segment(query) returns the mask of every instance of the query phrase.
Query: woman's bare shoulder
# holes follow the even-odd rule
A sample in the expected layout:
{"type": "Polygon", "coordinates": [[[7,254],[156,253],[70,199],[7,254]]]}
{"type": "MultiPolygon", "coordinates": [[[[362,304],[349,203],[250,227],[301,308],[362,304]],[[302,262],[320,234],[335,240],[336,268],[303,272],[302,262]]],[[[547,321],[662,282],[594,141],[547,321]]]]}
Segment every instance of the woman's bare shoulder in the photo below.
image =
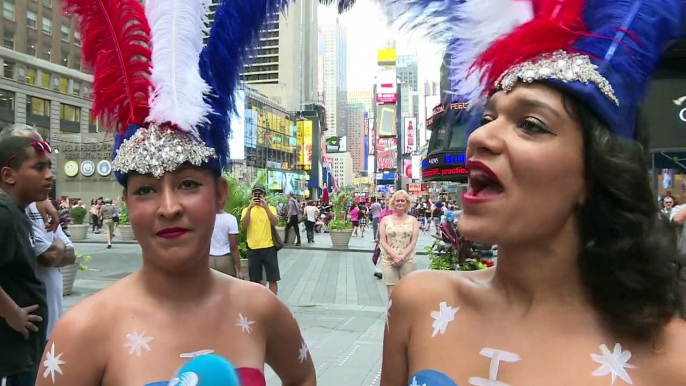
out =
{"type": "Polygon", "coordinates": [[[686,385],[686,320],[680,318],[676,318],[668,324],[665,330],[661,345],[657,347],[653,356],[651,359],[650,370],[653,373],[651,378],[661,385],[668,386],[686,385]]]}
{"type": "Polygon", "coordinates": [[[427,307],[434,308],[444,302],[448,304],[463,304],[468,301],[470,291],[473,284],[469,274],[464,272],[454,271],[428,270],[418,270],[402,278],[393,290],[391,297],[393,309],[410,310],[418,311],[427,307]]]}

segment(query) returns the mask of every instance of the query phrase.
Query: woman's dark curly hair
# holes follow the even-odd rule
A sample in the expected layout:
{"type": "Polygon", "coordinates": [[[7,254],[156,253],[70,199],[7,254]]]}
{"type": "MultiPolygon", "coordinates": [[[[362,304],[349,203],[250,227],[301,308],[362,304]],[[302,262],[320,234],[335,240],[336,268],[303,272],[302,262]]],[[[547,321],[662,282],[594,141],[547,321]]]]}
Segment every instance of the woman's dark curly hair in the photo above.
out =
{"type": "Polygon", "coordinates": [[[651,187],[648,168],[648,135],[643,120],[637,115],[634,140],[621,138],[609,131],[593,112],[577,99],[566,96],[565,104],[570,113],[577,118],[583,130],[585,175],[587,184],[585,202],[578,208],[579,228],[583,243],[578,262],[581,279],[592,303],[610,332],[620,338],[641,342],[657,342],[665,326],[675,317],[684,317],[685,313],[681,257],[677,249],[675,231],[660,214],[658,202],[651,187]]]}

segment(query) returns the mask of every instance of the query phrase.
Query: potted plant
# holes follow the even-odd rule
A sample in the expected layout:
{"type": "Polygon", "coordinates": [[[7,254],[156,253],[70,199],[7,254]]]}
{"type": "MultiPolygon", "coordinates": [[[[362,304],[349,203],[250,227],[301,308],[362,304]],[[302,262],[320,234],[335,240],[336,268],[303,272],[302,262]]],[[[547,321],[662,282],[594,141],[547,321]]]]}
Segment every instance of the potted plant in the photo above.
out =
{"type": "Polygon", "coordinates": [[[82,255],[77,253],[75,263],[64,267],[59,268],[62,274],[63,280],[63,296],[69,296],[73,291],[73,287],[75,280],[77,274],[79,270],[87,270],[88,268],[86,264],[88,262],[93,258],[88,255],[82,255]]]}
{"type": "Polygon", "coordinates": [[[70,210],[71,221],[72,223],[69,229],[71,236],[71,241],[81,241],[86,239],[88,231],[89,225],[84,223],[84,221],[89,212],[83,207],[76,206],[70,210]]]}
{"type": "Polygon", "coordinates": [[[348,221],[335,220],[331,220],[328,225],[329,234],[331,239],[332,245],[335,248],[344,249],[348,248],[352,233],[352,223],[348,221]]]}
{"type": "Polygon", "coordinates": [[[440,226],[441,236],[434,236],[436,239],[432,245],[425,247],[430,263],[428,268],[436,270],[452,270],[469,271],[485,269],[494,266],[494,261],[488,258],[483,258],[479,251],[491,250],[489,246],[474,243],[466,239],[449,223],[442,223],[440,226]]]}
{"type": "Polygon", "coordinates": [[[132,241],[136,239],[131,226],[126,205],[122,205],[119,211],[119,221],[117,227],[119,230],[122,240],[132,241]]]}

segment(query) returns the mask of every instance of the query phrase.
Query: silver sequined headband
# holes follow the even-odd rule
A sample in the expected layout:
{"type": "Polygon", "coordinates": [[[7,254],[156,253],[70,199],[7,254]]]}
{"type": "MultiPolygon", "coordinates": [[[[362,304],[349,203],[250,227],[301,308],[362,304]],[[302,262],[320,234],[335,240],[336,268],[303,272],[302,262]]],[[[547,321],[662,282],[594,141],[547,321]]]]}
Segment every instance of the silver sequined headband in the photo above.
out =
{"type": "Polygon", "coordinates": [[[514,66],[501,75],[495,83],[494,89],[509,92],[519,81],[530,83],[539,80],[554,79],[566,82],[580,82],[586,84],[590,82],[596,84],[600,91],[616,105],[619,106],[619,102],[609,81],[597,71],[597,66],[593,64],[588,56],[580,54],[571,54],[561,50],[553,53],[543,54],[537,58],[514,66]]]}
{"type": "Polygon", "coordinates": [[[186,134],[153,124],[146,128],[141,128],[131,137],[123,141],[112,164],[113,170],[125,174],[132,172],[152,175],[159,179],[167,172],[173,171],[185,162],[195,166],[201,166],[212,158],[217,158],[215,149],[208,147],[204,143],[194,140],[186,134]]]}

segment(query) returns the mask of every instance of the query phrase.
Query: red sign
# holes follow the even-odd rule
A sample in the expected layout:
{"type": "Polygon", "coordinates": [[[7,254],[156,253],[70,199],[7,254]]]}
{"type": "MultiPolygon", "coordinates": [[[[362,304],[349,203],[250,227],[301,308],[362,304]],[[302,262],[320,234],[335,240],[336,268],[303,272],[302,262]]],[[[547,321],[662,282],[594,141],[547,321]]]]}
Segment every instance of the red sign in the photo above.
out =
{"type": "Polygon", "coordinates": [[[428,178],[442,176],[468,176],[469,172],[466,168],[458,166],[439,166],[427,169],[422,171],[422,178],[428,178]]]}
{"type": "Polygon", "coordinates": [[[397,155],[397,138],[378,138],[377,143],[377,170],[383,170],[396,169],[397,155]]]}

